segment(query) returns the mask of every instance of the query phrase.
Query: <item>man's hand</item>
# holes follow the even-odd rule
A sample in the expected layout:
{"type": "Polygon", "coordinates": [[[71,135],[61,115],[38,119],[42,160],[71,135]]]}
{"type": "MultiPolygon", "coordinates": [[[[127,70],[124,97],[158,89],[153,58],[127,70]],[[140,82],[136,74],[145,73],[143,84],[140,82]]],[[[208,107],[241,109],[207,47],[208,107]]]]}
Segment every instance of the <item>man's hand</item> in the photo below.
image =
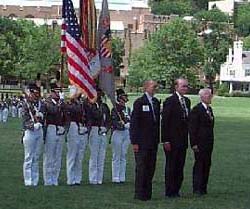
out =
{"type": "Polygon", "coordinates": [[[199,152],[199,150],[198,145],[194,145],[192,148],[194,152],[199,152]]]}
{"type": "Polygon", "coordinates": [[[163,145],[164,149],[166,152],[170,152],[171,150],[171,143],[164,143],[163,145]]]}
{"type": "Polygon", "coordinates": [[[133,149],[134,153],[137,153],[139,150],[139,145],[137,144],[133,144],[133,149]]]}

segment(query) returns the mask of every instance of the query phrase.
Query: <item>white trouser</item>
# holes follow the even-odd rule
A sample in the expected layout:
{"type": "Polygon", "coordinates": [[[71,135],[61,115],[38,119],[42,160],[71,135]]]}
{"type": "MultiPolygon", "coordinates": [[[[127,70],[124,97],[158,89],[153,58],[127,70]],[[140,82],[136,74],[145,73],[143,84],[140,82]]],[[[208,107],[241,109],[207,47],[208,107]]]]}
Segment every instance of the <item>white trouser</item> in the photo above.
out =
{"type": "Polygon", "coordinates": [[[2,122],[3,118],[3,110],[0,110],[0,122],[2,122]]]}
{"type": "Polygon", "coordinates": [[[21,118],[22,116],[22,107],[19,107],[18,110],[18,117],[21,118]]]}
{"type": "Polygon", "coordinates": [[[43,142],[43,132],[42,128],[38,128],[40,129],[34,131],[30,130],[25,130],[24,137],[23,136],[24,154],[23,173],[25,186],[35,186],[38,184],[39,178],[39,159],[43,142]]]}
{"type": "Polygon", "coordinates": [[[86,149],[88,142],[88,133],[83,134],[85,135],[80,135],[78,131],[78,126],[75,122],[71,122],[67,136],[67,157],[66,161],[67,175],[67,184],[69,185],[80,184],[82,179],[82,163],[86,149]]]}
{"type": "Polygon", "coordinates": [[[17,117],[17,107],[13,105],[11,109],[11,113],[12,117],[17,117]]]}
{"type": "Polygon", "coordinates": [[[62,153],[63,145],[64,135],[57,135],[56,132],[56,126],[54,125],[48,125],[47,129],[45,145],[43,160],[43,169],[44,185],[53,185],[57,186],[58,184],[58,180],[60,172],[61,166],[62,153]]]}
{"type": "Polygon", "coordinates": [[[130,144],[129,131],[130,130],[118,131],[120,130],[115,130],[112,135],[112,153],[113,151],[112,160],[112,182],[125,182],[126,164],[126,156],[129,144],[130,144]]]}
{"type": "Polygon", "coordinates": [[[92,126],[91,129],[89,139],[90,154],[89,167],[89,180],[90,184],[102,184],[103,180],[103,176],[105,157],[106,153],[107,141],[107,136],[101,135],[98,134],[98,129],[100,129],[96,126],[92,126]]]}
{"type": "Polygon", "coordinates": [[[7,122],[8,116],[9,113],[8,108],[5,108],[2,113],[2,118],[3,122],[7,122]]]}

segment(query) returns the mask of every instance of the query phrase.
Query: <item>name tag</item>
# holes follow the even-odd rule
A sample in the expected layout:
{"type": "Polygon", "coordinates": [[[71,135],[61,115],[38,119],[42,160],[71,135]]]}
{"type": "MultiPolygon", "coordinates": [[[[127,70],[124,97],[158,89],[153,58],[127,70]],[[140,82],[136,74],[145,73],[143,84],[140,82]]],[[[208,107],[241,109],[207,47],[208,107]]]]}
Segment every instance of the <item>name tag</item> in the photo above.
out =
{"type": "Polygon", "coordinates": [[[142,108],[143,112],[149,112],[150,110],[149,106],[147,105],[143,105],[142,108]]]}

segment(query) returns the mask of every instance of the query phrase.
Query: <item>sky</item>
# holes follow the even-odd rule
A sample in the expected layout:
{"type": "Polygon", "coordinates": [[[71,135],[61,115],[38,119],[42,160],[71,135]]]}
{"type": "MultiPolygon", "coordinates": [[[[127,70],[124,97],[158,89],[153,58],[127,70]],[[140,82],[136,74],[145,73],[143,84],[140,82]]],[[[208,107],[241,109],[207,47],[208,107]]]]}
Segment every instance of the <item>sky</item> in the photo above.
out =
{"type": "MultiPolygon", "coordinates": [[[[31,6],[43,6],[60,5],[62,4],[62,0],[1,0],[0,3],[2,5],[12,5],[31,6]]],[[[109,4],[109,8],[113,10],[127,10],[131,9],[131,6],[134,5],[141,7],[145,7],[147,0],[108,0],[109,4]]],[[[100,9],[102,0],[95,0],[96,5],[97,9],[100,9]]],[[[79,7],[79,0],[72,0],[74,5],[76,8],[79,7]]]]}

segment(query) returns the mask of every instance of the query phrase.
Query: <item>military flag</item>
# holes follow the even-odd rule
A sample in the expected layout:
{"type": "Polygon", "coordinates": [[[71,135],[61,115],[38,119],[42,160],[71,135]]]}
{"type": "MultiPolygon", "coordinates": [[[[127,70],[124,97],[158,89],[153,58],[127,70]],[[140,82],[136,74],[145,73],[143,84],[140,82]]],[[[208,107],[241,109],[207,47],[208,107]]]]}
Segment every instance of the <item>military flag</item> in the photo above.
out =
{"type": "Polygon", "coordinates": [[[110,19],[108,4],[107,0],[103,0],[102,4],[102,8],[99,19],[98,32],[98,36],[99,40],[98,42],[99,52],[101,67],[101,71],[99,75],[99,86],[107,95],[111,100],[114,105],[115,103],[115,86],[113,69],[112,62],[112,57],[111,40],[110,19]]]}

